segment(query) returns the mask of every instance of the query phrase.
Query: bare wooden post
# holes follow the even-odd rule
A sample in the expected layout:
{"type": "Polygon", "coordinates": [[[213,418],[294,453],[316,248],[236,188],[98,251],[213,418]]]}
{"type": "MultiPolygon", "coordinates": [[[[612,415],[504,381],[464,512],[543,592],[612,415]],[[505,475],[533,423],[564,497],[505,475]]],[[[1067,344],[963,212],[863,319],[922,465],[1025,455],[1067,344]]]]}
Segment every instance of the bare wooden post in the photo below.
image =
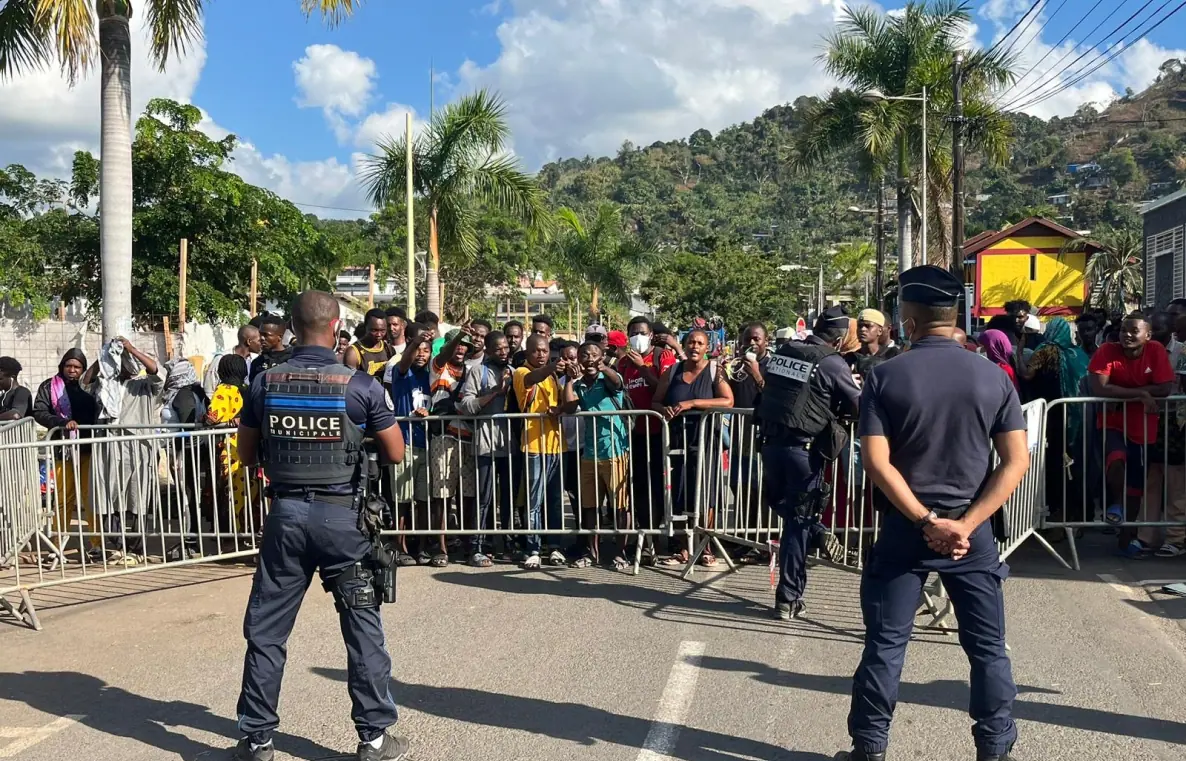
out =
{"type": "Polygon", "coordinates": [[[251,267],[250,282],[249,305],[249,312],[252,318],[257,314],[258,282],[258,264],[257,260],[253,258],[251,267]]]}
{"type": "Polygon", "coordinates": [[[530,323],[529,304],[527,299],[524,299],[524,319],[525,333],[530,331],[530,323]]]}
{"type": "Polygon", "coordinates": [[[372,263],[369,267],[369,285],[368,306],[373,309],[375,300],[375,267],[372,263]]]}
{"type": "Polygon", "coordinates": [[[178,317],[179,319],[179,332],[185,333],[186,315],[187,278],[188,264],[188,239],[182,238],[180,242],[179,287],[178,317]]]}
{"type": "Polygon", "coordinates": [[[162,324],[164,339],[166,359],[173,359],[174,348],[173,339],[170,327],[170,321],[168,315],[162,317],[162,324]]]}
{"type": "Polygon", "coordinates": [[[412,117],[410,111],[406,116],[405,134],[406,142],[406,193],[407,263],[407,310],[409,317],[414,316],[416,312],[415,285],[416,281],[415,264],[414,223],[414,194],[412,117]]]}

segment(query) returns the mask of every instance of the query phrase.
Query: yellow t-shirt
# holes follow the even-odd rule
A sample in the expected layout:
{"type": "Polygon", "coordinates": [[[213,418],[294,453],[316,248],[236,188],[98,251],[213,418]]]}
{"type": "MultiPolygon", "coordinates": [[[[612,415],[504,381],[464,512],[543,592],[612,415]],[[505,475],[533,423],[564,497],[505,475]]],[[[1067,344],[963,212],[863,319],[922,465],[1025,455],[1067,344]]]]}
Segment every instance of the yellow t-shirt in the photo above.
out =
{"type": "MultiPolygon", "coordinates": [[[[526,367],[515,368],[513,379],[513,388],[522,413],[547,413],[548,410],[561,405],[561,390],[555,378],[551,376],[529,388],[525,388],[525,378],[531,370],[526,367]]],[[[563,445],[560,420],[556,418],[544,418],[524,420],[523,451],[529,454],[561,454],[563,445]]]]}

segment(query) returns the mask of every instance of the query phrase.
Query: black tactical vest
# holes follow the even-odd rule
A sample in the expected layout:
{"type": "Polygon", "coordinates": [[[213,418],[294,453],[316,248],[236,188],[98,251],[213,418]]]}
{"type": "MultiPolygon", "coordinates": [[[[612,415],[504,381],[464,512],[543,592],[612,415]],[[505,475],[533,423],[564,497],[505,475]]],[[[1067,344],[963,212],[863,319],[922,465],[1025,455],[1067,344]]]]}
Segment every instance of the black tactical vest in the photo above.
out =
{"type": "Polygon", "coordinates": [[[286,362],[265,372],[264,418],[261,433],[261,461],[268,479],[275,485],[324,486],[354,483],[358,477],[362,454],[363,430],[349,419],[346,408],[346,388],[355,371],[337,363],[319,368],[301,368],[286,362]]]}
{"type": "Polygon", "coordinates": [[[779,426],[807,437],[814,437],[825,429],[833,419],[829,396],[823,391],[819,377],[819,362],[824,358],[837,352],[828,346],[794,342],[783,345],[770,359],[764,373],[765,383],[757,413],[761,426],[779,426]]]}

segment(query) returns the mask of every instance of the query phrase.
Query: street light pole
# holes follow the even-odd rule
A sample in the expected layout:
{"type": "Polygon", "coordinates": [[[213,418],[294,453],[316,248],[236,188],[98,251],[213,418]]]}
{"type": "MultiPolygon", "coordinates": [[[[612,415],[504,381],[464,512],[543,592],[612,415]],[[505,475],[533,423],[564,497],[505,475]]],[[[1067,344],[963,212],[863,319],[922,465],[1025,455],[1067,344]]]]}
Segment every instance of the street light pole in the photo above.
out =
{"type": "Polygon", "coordinates": [[[926,86],[923,86],[921,94],[922,116],[922,178],[921,199],[922,203],[921,224],[921,240],[922,248],[921,263],[925,266],[928,262],[928,240],[927,236],[928,218],[928,210],[927,197],[929,180],[927,172],[928,152],[927,111],[928,107],[926,86]]]}
{"type": "Polygon", "coordinates": [[[953,204],[952,227],[952,270],[957,272],[962,271],[963,262],[962,247],[965,227],[964,178],[963,114],[962,83],[962,74],[963,52],[956,51],[953,67],[953,111],[951,119],[953,140],[952,159],[952,198],[953,204]]]}
{"type": "Polygon", "coordinates": [[[884,180],[879,183],[876,223],[876,257],[875,290],[878,310],[885,311],[885,285],[884,280],[885,258],[885,232],[884,213],[885,209],[884,190],[884,180]]]}

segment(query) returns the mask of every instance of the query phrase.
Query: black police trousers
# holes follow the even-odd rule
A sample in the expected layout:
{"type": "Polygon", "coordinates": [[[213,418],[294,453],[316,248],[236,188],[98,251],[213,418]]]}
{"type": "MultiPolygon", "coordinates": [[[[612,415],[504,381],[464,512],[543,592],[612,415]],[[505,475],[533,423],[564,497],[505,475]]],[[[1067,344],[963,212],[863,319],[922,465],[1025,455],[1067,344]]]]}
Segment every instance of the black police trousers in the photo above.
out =
{"type": "MultiPolygon", "coordinates": [[[[301,498],[274,498],[265,524],[258,564],[244,620],[244,634],[247,644],[238,708],[239,730],[255,744],[266,744],[279,723],[277,706],[286,657],[286,643],[315,571],[324,583],[370,554],[372,545],[359,529],[357,512],[344,505],[320,501],[311,494],[301,498]]],[[[347,652],[347,683],[352,703],[352,716],[360,741],[374,740],[397,721],[397,710],[389,689],[391,662],[386,650],[379,608],[350,610],[339,606],[339,624],[347,652]]],[[[351,584],[366,585],[365,581],[355,579],[351,584]]]]}
{"type": "Polygon", "coordinates": [[[1009,568],[1001,560],[988,522],[973,531],[969,554],[957,562],[928,550],[922,533],[892,507],[886,512],[880,535],[862,575],[860,598],[866,633],[863,654],[854,678],[848,726],[855,747],[871,754],[887,749],[890,726],[897,699],[905,654],[926,579],[931,572],[938,572],[955,610],[959,628],[959,640],[970,664],[970,715],[974,722],[972,732],[978,752],[988,755],[1003,755],[1018,737],[1011,713],[1016,690],[1005,645],[1005,626],[1002,585],[1009,568]]]}
{"type": "Polygon", "coordinates": [[[776,593],[776,603],[786,603],[801,599],[804,594],[807,581],[807,560],[811,547],[816,544],[819,534],[826,530],[817,516],[797,514],[795,507],[810,492],[819,488],[822,481],[825,465],[823,458],[802,446],[779,446],[766,443],[762,448],[766,492],[774,509],[783,520],[778,553],[779,575],[776,593]]]}

